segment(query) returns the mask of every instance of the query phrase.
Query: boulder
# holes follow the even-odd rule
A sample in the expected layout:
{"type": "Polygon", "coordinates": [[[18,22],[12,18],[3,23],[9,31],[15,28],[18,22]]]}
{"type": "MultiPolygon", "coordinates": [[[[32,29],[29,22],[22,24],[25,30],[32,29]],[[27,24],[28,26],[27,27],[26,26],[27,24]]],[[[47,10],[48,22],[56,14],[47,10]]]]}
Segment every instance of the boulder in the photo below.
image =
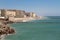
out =
{"type": "Polygon", "coordinates": [[[10,34],[14,34],[15,32],[15,30],[7,25],[3,24],[0,24],[0,35],[7,34],[5,35],[10,34]]]}

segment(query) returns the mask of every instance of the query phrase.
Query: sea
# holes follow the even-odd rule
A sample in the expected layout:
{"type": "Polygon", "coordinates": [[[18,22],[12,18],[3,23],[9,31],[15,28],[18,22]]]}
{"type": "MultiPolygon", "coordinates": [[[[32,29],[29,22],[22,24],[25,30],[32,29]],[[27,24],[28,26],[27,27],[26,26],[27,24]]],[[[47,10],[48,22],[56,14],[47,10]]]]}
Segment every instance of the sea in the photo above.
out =
{"type": "Polygon", "coordinates": [[[60,16],[45,16],[44,19],[40,20],[36,20],[22,23],[23,22],[19,23],[15,23],[9,25],[14,28],[16,32],[15,34],[7,36],[5,39],[6,40],[60,40],[60,16]],[[46,19],[45,20],[45,18],[46,18],[46,19]]]}

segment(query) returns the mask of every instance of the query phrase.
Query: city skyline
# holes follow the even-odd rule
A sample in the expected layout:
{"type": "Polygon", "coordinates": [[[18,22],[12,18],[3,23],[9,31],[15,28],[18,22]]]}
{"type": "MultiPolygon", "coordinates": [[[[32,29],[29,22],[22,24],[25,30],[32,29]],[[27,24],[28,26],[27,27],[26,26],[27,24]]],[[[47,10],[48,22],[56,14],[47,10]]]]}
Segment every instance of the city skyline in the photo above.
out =
{"type": "Polygon", "coordinates": [[[35,12],[37,15],[42,16],[60,16],[60,0],[0,0],[0,9],[13,9],[24,10],[28,12],[35,12]]]}

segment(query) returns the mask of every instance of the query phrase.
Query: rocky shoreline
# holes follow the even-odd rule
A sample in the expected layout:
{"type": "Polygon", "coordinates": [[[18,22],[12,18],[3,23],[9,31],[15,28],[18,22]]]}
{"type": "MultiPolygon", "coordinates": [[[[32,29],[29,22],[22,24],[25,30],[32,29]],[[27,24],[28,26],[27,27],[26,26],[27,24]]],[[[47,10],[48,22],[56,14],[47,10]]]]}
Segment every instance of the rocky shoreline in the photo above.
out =
{"type": "Polygon", "coordinates": [[[8,25],[2,22],[0,22],[0,40],[2,40],[3,37],[1,37],[5,35],[6,36],[10,34],[14,34],[15,32],[15,30],[8,25]]]}

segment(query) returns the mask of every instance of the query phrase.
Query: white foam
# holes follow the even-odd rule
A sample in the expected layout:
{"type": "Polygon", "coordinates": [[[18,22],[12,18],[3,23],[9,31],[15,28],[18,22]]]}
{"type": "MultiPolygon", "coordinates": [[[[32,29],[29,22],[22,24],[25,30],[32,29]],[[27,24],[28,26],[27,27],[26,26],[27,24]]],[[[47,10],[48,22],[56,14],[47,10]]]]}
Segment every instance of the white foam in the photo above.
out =
{"type": "Polygon", "coordinates": [[[0,40],[4,40],[5,36],[6,37],[5,33],[4,35],[0,35],[0,40]]]}

